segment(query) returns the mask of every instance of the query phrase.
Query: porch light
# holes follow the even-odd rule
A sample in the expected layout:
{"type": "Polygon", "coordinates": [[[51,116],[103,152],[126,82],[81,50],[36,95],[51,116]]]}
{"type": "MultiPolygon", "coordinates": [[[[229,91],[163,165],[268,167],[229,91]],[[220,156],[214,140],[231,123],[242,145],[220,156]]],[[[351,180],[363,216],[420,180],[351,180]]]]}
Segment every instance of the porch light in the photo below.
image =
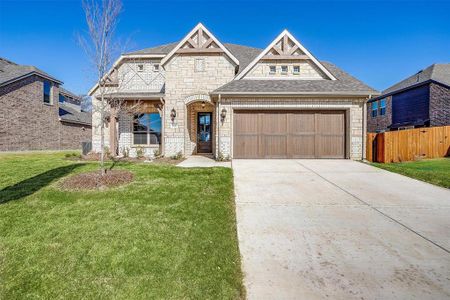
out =
{"type": "Polygon", "coordinates": [[[176,116],[176,112],[174,108],[172,108],[170,115],[171,120],[174,121],[174,120],[176,116]]]}
{"type": "Polygon", "coordinates": [[[206,106],[205,101],[203,101],[201,105],[203,109],[204,107],[205,109],[205,104],[206,106]]]}
{"type": "Polygon", "coordinates": [[[221,120],[223,123],[226,117],[227,110],[224,108],[221,110],[220,118],[221,116],[221,120]]]}

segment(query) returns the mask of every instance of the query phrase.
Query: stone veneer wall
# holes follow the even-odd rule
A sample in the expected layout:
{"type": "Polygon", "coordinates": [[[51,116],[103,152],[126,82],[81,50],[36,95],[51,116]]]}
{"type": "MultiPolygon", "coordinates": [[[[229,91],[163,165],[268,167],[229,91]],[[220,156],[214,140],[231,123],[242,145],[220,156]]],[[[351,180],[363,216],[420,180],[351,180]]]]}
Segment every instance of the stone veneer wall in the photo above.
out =
{"type": "Polygon", "coordinates": [[[243,79],[260,78],[271,78],[284,79],[288,78],[293,79],[322,79],[326,78],[318,68],[310,62],[304,60],[296,61],[275,60],[271,61],[262,61],[257,63],[254,67],[243,79]],[[288,66],[288,74],[282,74],[281,72],[281,65],[288,66]],[[300,66],[300,74],[293,74],[293,66],[300,66]],[[270,66],[276,66],[276,74],[270,74],[270,66]]]}
{"type": "Polygon", "coordinates": [[[81,149],[81,141],[90,141],[90,129],[82,130],[83,126],[73,125],[69,125],[59,121],[59,87],[55,84],[51,88],[52,105],[43,103],[43,81],[45,80],[38,76],[31,76],[21,80],[10,84],[0,88],[0,151],[48,150],[81,149]]]}
{"type": "Polygon", "coordinates": [[[372,133],[376,132],[389,131],[388,125],[389,127],[392,123],[392,96],[385,97],[386,101],[386,111],[385,115],[381,116],[379,114],[379,104],[380,102],[378,100],[378,112],[376,117],[372,117],[371,112],[372,114],[372,110],[371,108],[372,103],[368,103],[367,106],[367,131],[372,133]]]}
{"type": "Polygon", "coordinates": [[[233,109],[321,109],[348,110],[350,120],[346,123],[351,125],[347,132],[351,135],[348,137],[350,144],[350,159],[363,159],[363,147],[365,147],[365,134],[363,124],[363,110],[366,98],[310,98],[247,98],[233,97],[225,98],[223,96],[218,108],[219,112],[224,108],[227,110],[227,116],[223,123],[219,122],[218,134],[219,132],[218,149],[222,155],[232,157],[233,109]]]}
{"type": "Polygon", "coordinates": [[[431,83],[430,86],[430,126],[443,126],[450,125],[450,89],[446,87],[439,84],[431,83]]]}
{"type": "Polygon", "coordinates": [[[169,156],[177,153],[181,151],[184,155],[192,155],[192,147],[185,145],[189,143],[189,136],[188,127],[186,123],[188,119],[187,114],[187,108],[185,100],[188,96],[199,94],[207,95],[212,91],[228,82],[232,80],[235,74],[235,65],[225,56],[212,54],[210,55],[175,55],[165,66],[166,74],[165,97],[165,137],[165,155],[169,156]],[[199,72],[195,71],[195,63],[196,59],[204,59],[204,71],[199,72]],[[170,115],[172,109],[176,110],[177,115],[174,121],[171,120],[170,115]]]}

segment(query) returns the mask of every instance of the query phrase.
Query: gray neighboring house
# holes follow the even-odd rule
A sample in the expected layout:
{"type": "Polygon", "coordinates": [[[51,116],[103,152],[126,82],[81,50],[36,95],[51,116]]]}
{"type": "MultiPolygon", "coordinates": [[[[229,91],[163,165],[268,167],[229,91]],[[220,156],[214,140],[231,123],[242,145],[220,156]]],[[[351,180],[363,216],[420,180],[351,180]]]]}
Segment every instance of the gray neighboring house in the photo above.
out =
{"type": "Polygon", "coordinates": [[[368,132],[381,132],[385,131],[412,128],[450,125],[450,63],[445,64],[434,64],[405,79],[383,91],[380,96],[373,98],[368,101],[367,122],[368,132]]]}
{"type": "Polygon", "coordinates": [[[218,157],[241,158],[341,158],[362,159],[364,155],[366,114],[365,109],[366,101],[378,92],[334,65],[317,59],[293,36],[285,30],[264,49],[233,44],[223,43],[202,24],[198,25],[177,42],[124,54],[120,56],[106,77],[104,87],[94,86],[89,92],[93,104],[93,151],[100,151],[100,129],[102,122],[99,111],[100,103],[100,89],[104,89],[107,99],[120,99],[134,103],[142,103],[141,110],[133,113],[124,112],[107,121],[105,133],[107,146],[111,151],[119,154],[128,153],[134,157],[139,149],[150,157],[157,153],[170,156],[180,153],[185,156],[204,154],[218,157]]]}
{"type": "Polygon", "coordinates": [[[81,99],[75,95],[61,87],[62,82],[57,79],[33,66],[20,65],[0,57],[0,151],[50,150],[81,149],[81,142],[87,142],[91,140],[91,114],[81,110],[81,99]]]}

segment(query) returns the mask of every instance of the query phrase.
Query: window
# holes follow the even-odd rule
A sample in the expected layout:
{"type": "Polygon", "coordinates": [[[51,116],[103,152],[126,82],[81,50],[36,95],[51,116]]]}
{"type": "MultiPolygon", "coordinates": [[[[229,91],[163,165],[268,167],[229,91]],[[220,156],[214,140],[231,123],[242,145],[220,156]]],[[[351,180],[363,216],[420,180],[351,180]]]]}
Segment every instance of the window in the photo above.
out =
{"type": "Polygon", "coordinates": [[[293,74],[298,75],[300,72],[300,66],[293,66],[293,74]]]}
{"type": "Polygon", "coordinates": [[[45,80],[43,86],[43,102],[47,104],[52,104],[51,97],[51,89],[52,85],[50,81],[45,80]]]}
{"type": "Polygon", "coordinates": [[[269,69],[269,74],[276,74],[276,66],[270,66],[269,69]]]}
{"type": "Polygon", "coordinates": [[[59,103],[64,103],[65,101],[65,96],[61,94],[59,94],[59,103]]]}
{"type": "Polygon", "coordinates": [[[371,115],[372,117],[376,117],[377,116],[378,108],[378,103],[379,102],[376,101],[372,102],[372,111],[371,115]]]}
{"type": "Polygon", "coordinates": [[[137,67],[138,72],[143,72],[144,70],[144,65],[142,64],[138,64],[137,67]]]}
{"type": "Polygon", "coordinates": [[[160,68],[159,64],[154,64],[153,66],[153,70],[154,72],[158,72],[160,68]]]}
{"type": "Polygon", "coordinates": [[[134,116],[133,127],[133,143],[136,145],[159,145],[161,142],[161,118],[159,113],[148,113],[144,114],[137,114],[134,116]]]}
{"type": "Polygon", "coordinates": [[[380,112],[379,114],[380,116],[385,115],[386,111],[386,99],[384,98],[385,99],[381,99],[380,102],[380,112]]]}
{"type": "Polygon", "coordinates": [[[281,74],[287,74],[288,70],[288,66],[281,66],[281,74]]]}
{"type": "Polygon", "coordinates": [[[205,64],[204,59],[196,59],[195,62],[195,71],[197,72],[201,72],[205,70],[205,64]]]}

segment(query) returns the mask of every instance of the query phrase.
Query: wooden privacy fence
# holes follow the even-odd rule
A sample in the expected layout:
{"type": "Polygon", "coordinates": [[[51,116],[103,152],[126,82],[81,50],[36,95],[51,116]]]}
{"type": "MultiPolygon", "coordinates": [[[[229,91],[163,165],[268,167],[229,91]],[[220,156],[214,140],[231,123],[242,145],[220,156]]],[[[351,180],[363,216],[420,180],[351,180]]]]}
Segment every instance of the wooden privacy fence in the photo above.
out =
{"type": "Polygon", "coordinates": [[[366,158],[370,161],[375,162],[388,163],[393,162],[412,161],[423,158],[434,158],[450,156],[450,126],[421,128],[406,130],[394,131],[379,133],[367,133],[367,139],[366,158]]]}

